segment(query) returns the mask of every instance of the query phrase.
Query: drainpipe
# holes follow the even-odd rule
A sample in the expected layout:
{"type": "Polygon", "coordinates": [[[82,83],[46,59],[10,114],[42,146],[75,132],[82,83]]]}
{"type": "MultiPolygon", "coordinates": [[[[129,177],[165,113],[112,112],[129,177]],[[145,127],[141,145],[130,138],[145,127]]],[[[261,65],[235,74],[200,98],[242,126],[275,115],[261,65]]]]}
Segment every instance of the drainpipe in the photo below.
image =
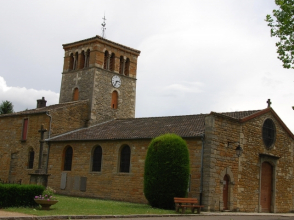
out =
{"type": "MultiPolygon", "coordinates": [[[[48,171],[49,154],[50,152],[50,143],[47,142],[48,146],[47,154],[46,165],[46,175],[48,171]]],[[[49,112],[48,110],[46,113],[46,115],[50,117],[49,129],[48,134],[48,139],[50,138],[51,134],[51,127],[52,117],[49,112]]]]}
{"type": "Polygon", "coordinates": [[[200,180],[200,203],[199,201],[200,205],[202,205],[202,201],[203,189],[203,163],[204,151],[205,135],[204,133],[201,137],[202,144],[201,155],[201,168],[200,173],[201,171],[200,180]]]}

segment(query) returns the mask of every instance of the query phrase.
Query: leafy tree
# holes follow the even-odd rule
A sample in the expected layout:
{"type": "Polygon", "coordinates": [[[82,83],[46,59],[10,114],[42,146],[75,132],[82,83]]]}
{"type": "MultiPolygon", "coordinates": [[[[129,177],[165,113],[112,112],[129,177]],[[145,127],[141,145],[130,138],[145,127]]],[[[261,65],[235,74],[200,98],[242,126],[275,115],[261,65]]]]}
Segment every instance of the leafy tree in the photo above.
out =
{"type": "Polygon", "coordinates": [[[273,18],[270,14],[266,16],[266,20],[271,28],[271,36],[279,37],[280,41],[276,43],[277,49],[278,57],[283,63],[283,67],[288,69],[290,68],[294,68],[294,33],[293,35],[294,27],[294,0],[275,0],[276,5],[280,6],[278,10],[273,10],[273,18]]]}
{"type": "Polygon", "coordinates": [[[186,142],[180,137],[174,134],[165,134],[152,140],[148,148],[145,164],[144,179],[144,193],[146,198],[151,206],[166,209],[174,209],[174,197],[186,197],[190,171],[189,152],[186,142]]]}
{"type": "Polygon", "coordinates": [[[0,114],[7,114],[15,112],[13,110],[13,106],[12,102],[5,100],[7,101],[2,101],[2,103],[0,105],[0,114]]]}

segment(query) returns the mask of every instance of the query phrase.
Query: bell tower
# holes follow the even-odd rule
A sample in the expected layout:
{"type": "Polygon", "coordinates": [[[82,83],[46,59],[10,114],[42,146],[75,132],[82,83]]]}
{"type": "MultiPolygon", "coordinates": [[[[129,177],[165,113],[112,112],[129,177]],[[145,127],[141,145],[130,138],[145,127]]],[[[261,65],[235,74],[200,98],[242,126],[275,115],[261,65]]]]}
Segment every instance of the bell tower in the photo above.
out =
{"type": "Polygon", "coordinates": [[[89,113],[89,123],[90,125],[115,118],[130,118],[135,117],[136,83],[137,67],[137,61],[140,51],[131,48],[105,39],[97,35],[96,37],[62,45],[65,52],[59,103],[62,103],[81,100],[88,100],[90,108],[89,113]]]}

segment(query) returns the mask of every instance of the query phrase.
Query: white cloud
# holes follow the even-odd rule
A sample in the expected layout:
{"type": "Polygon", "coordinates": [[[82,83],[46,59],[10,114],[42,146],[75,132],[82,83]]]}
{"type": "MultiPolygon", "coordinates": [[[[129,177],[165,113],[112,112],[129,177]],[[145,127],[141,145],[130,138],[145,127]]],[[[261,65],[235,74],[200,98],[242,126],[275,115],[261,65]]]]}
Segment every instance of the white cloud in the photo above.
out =
{"type": "Polygon", "coordinates": [[[36,99],[40,99],[44,96],[47,101],[47,105],[57,104],[59,99],[59,94],[51,91],[42,90],[28,89],[24,87],[11,87],[7,86],[6,82],[3,77],[0,76],[0,100],[1,102],[7,100],[13,103],[14,107],[14,111],[22,111],[26,109],[31,109],[36,108],[36,99]]]}

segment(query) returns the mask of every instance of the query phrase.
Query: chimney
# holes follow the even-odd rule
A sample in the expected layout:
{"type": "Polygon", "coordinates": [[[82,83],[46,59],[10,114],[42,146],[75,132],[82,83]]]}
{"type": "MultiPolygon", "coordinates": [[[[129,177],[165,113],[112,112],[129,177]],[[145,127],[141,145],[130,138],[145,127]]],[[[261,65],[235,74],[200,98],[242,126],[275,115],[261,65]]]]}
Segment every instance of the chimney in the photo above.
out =
{"type": "Polygon", "coordinates": [[[42,99],[38,99],[37,102],[37,108],[47,107],[46,106],[46,102],[47,102],[43,96],[42,99]]]}

